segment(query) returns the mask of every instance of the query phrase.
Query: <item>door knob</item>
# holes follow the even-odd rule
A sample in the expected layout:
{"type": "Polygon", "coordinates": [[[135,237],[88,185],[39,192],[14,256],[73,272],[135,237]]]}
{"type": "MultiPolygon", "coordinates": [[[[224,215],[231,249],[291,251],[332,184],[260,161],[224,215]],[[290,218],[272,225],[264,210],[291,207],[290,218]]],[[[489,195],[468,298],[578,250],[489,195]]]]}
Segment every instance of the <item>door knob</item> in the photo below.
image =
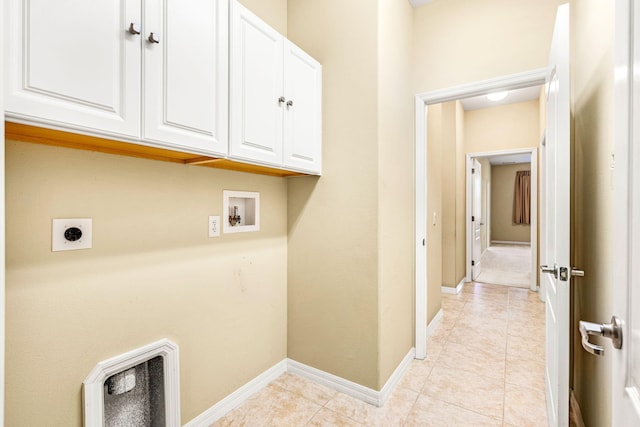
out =
{"type": "Polygon", "coordinates": [[[157,33],[151,32],[150,33],[147,40],[151,43],[160,43],[160,38],[157,33]]]}
{"type": "Polygon", "coordinates": [[[553,274],[556,279],[558,278],[558,267],[559,266],[555,265],[552,267],[550,267],[546,265],[541,265],[540,267],[540,271],[543,273],[553,274]]]}
{"type": "Polygon", "coordinates": [[[130,34],[139,35],[140,33],[140,27],[137,23],[131,22],[129,28],[128,27],[128,31],[130,34]]]}
{"type": "Polygon", "coordinates": [[[610,324],[598,324],[582,321],[579,322],[579,328],[581,335],[583,348],[589,353],[600,356],[604,356],[604,347],[589,342],[589,335],[594,335],[606,337],[611,339],[614,347],[621,350],[623,341],[622,332],[622,322],[618,317],[613,316],[610,324]]]}

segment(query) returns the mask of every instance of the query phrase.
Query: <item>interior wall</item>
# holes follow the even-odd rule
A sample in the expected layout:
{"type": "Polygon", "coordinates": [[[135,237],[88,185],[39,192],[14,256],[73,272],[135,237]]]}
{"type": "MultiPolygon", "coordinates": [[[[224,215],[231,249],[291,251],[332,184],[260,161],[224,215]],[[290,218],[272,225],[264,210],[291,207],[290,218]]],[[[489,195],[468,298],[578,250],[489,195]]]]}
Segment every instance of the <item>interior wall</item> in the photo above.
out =
{"type": "Polygon", "coordinates": [[[427,226],[427,320],[429,324],[439,311],[441,307],[442,292],[440,287],[444,284],[443,275],[444,257],[443,259],[444,247],[443,229],[446,217],[443,210],[445,195],[443,191],[443,183],[445,175],[443,169],[444,159],[443,155],[444,148],[443,139],[442,112],[443,104],[428,105],[427,114],[427,226]]]}
{"type": "MultiPolygon", "coordinates": [[[[439,169],[442,174],[441,182],[442,188],[442,216],[440,220],[442,224],[442,281],[441,286],[450,287],[456,287],[461,279],[457,273],[458,255],[457,243],[460,232],[458,225],[459,196],[457,192],[460,186],[458,170],[460,152],[458,130],[458,113],[456,101],[440,104],[441,117],[439,122],[440,130],[440,139],[433,142],[441,145],[441,165],[439,169]]],[[[431,146],[431,140],[427,143],[431,146]]]]}
{"type": "Polygon", "coordinates": [[[181,422],[188,422],[221,399],[286,357],[286,268],[287,239],[286,184],[284,179],[34,144],[7,141],[7,341],[6,424],[18,426],[37,425],[82,426],[82,382],[98,362],[166,337],[176,343],[180,350],[181,422]],[[230,234],[208,239],[207,216],[222,213],[222,193],[224,189],[259,191],[261,196],[261,228],[260,232],[230,234]],[[89,250],[51,252],[51,218],[89,217],[93,219],[93,248],[89,250]]]}
{"type": "MultiPolygon", "coordinates": [[[[311,2],[303,0],[288,0],[288,32],[290,39],[323,64],[323,178],[304,177],[288,180],[288,353],[290,358],[374,389],[378,387],[378,331],[380,327],[378,315],[378,127],[378,11],[368,0],[311,2]]],[[[413,213],[409,207],[409,222],[413,222],[413,213]]]]}
{"type": "Polygon", "coordinates": [[[546,67],[557,7],[567,0],[521,0],[517,1],[493,0],[476,1],[462,0],[448,0],[432,2],[416,9],[414,15],[414,78],[417,92],[427,92],[463,84],[546,67]]]}
{"type": "Polygon", "coordinates": [[[575,266],[585,268],[585,277],[577,279],[573,291],[573,370],[573,387],[584,418],[590,425],[607,426],[611,424],[611,365],[612,351],[606,352],[604,357],[594,357],[586,353],[581,347],[577,324],[580,319],[595,322],[608,322],[612,314],[613,198],[613,169],[611,165],[614,135],[614,2],[602,0],[571,1],[572,116],[574,128],[572,154],[574,167],[573,176],[574,190],[572,218],[572,260],[575,266]]]}
{"type": "Polygon", "coordinates": [[[379,335],[378,349],[379,357],[378,389],[382,387],[413,346],[414,336],[414,224],[414,181],[413,92],[411,84],[412,23],[413,9],[409,3],[395,0],[378,0],[378,204],[379,217],[378,221],[379,335]]]}
{"type": "Polygon", "coordinates": [[[513,219],[514,188],[517,171],[531,170],[531,163],[525,163],[523,164],[493,165],[491,168],[492,184],[491,191],[492,196],[491,205],[491,237],[493,241],[520,242],[531,242],[531,227],[527,224],[514,224],[513,219]]]}
{"type": "MultiPolygon", "coordinates": [[[[286,357],[286,310],[287,196],[285,179],[7,141],[6,148],[7,251],[6,264],[6,426],[47,425],[82,426],[81,383],[97,362],[165,337],[179,344],[181,364],[181,423],[188,422],[236,389],[286,357]],[[222,189],[260,191],[262,206],[261,232],[233,234],[209,240],[206,229],[208,215],[222,215],[222,189]],[[51,253],[51,219],[55,217],[93,217],[93,250],[51,253]]],[[[287,32],[287,0],[239,0],[283,34],[287,32]]]]}

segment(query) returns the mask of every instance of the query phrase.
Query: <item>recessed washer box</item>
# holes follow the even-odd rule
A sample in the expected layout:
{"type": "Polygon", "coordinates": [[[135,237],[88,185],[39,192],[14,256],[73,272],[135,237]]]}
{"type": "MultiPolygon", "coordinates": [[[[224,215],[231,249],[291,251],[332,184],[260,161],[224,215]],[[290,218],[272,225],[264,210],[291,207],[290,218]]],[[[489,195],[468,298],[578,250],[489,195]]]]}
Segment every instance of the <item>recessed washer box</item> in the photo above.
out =
{"type": "Polygon", "coordinates": [[[259,192],[236,191],[223,190],[223,233],[230,233],[260,231],[260,196],[259,192]]]}
{"type": "Polygon", "coordinates": [[[92,218],[72,218],[70,219],[52,219],[52,252],[87,249],[92,248],[92,218]]]}

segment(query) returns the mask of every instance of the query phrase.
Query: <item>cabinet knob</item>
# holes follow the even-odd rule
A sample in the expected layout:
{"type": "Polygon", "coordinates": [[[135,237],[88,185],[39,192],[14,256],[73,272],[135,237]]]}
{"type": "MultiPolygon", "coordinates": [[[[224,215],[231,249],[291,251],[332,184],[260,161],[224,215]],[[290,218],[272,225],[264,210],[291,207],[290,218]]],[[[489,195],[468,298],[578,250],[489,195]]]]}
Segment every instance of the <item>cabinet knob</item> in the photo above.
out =
{"type": "Polygon", "coordinates": [[[151,31],[148,37],[148,41],[151,43],[160,43],[160,39],[159,35],[151,31]]]}
{"type": "Polygon", "coordinates": [[[278,98],[278,101],[280,105],[284,103],[285,103],[286,100],[284,96],[282,96],[278,98]]]}
{"type": "Polygon", "coordinates": [[[140,33],[140,26],[137,24],[133,22],[131,22],[129,27],[127,31],[132,34],[137,35],[141,34],[140,33]]]}
{"type": "Polygon", "coordinates": [[[286,105],[288,106],[286,107],[291,107],[293,106],[293,102],[294,101],[290,100],[288,101],[287,101],[286,105]]]}

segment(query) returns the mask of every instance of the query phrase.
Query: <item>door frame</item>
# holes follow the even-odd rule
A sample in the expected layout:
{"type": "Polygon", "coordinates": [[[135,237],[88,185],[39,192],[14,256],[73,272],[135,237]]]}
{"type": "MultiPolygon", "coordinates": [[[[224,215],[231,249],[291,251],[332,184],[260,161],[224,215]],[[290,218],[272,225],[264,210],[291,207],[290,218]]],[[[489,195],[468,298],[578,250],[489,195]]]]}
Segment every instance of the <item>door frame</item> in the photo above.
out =
{"type": "Polygon", "coordinates": [[[466,154],[466,237],[466,276],[465,281],[471,281],[471,265],[473,238],[472,234],[471,209],[472,198],[471,177],[472,160],[474,159],[513,154],[530,154],[531,158],[531,194],[530,207],[531,211],[530,220],[531,263],[530,280],[529,289],[536,292],[538,288],[537,274],[538,252],[538,148],[524,148],[522,149],[514,149],[485,152],[472,153],[466,154]]]}
{"type": "MultiPolygon", "coordinates": [[[[427,92],[419,93],[414,96],[415,115],[414,120],[414,150],[415,154],[414,177],[414,205],[415,213],[414,217],[415,251],[414,269],[415,291],[415,339],[416,359],[425,359],[427,350],[427,276],[426,249],[422,242],[426,239],[427,207],[427,118],[428,105],[452,101],[468,97],[484,95],[501,90],[509,90],[544,84],[547,72],[546,67],[528,71],[427,92]]],[[[439,290],[442,284],[437,284],[439,290]]]]}

